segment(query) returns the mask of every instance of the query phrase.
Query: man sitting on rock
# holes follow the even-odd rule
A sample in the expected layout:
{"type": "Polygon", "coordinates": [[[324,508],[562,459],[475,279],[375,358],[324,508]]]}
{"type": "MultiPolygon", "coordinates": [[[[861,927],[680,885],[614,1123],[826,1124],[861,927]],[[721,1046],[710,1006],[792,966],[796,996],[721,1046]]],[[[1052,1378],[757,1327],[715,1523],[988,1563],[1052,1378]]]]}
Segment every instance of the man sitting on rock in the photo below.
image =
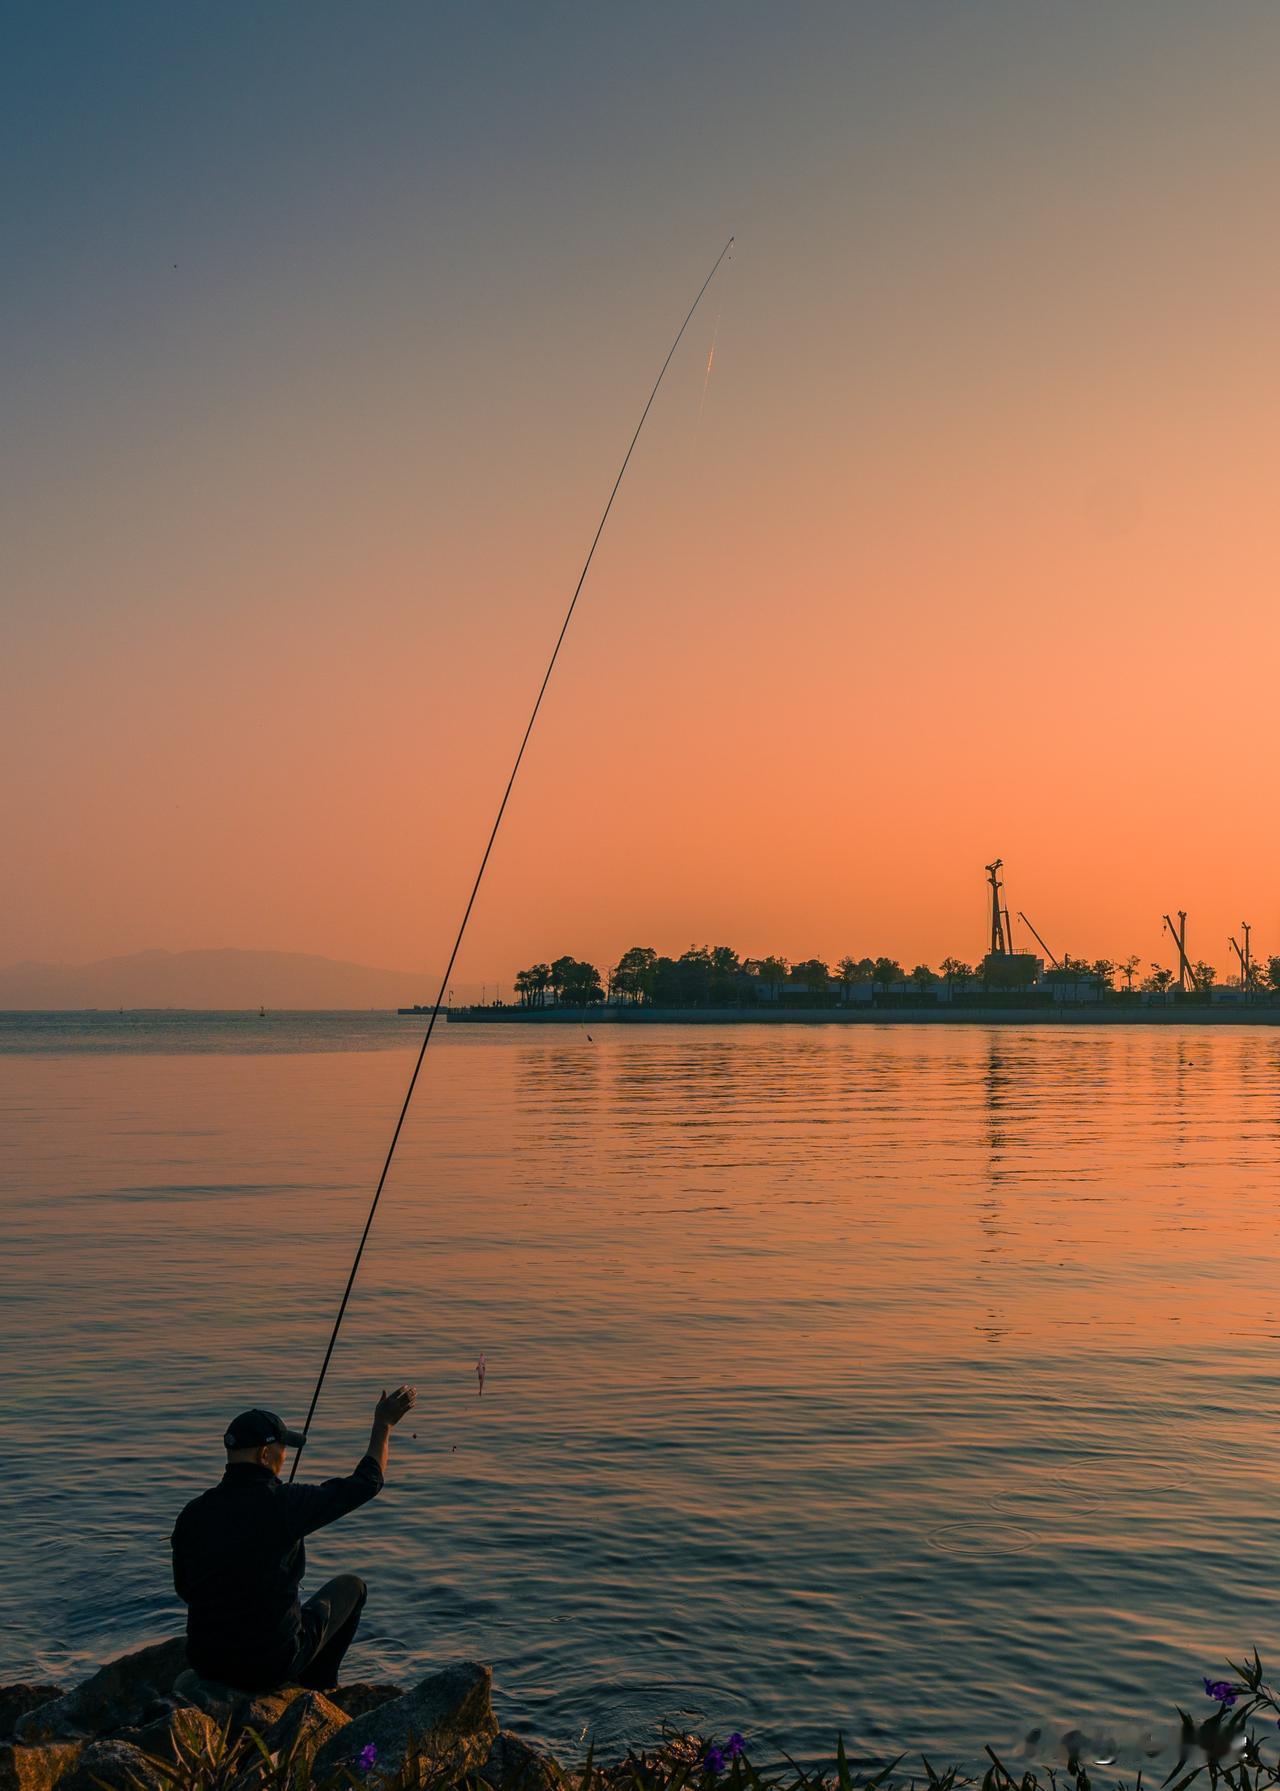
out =
{"type": "Polygon", "coordinates": [[[351,1574],[330,1579],[303,1605],[297,1591],[305,1569],[304,1537],[370,1501],[381,1490],[387,1465],[391,1428],[415,1405],[417,1389],[403,1385],[377,1402],[368,1450],[350,1476],[312,1485],[285,1485],[280,1478],[288,1447],[302,1448],[306,1435],[288,1429],[274,1413],[255,1408],[236,1417],[223,1438],[229,1460],[222,1481],[183,1508],[171,1538],[175,1589],[188,1607],[187,1652],[191,1666],[201,1675],[248,1692],[266,1692],[288,1682],[324,1691],[337,1686],[341,1661],[356,1632],[367,1593],[364,1581],[351,1574]]]}

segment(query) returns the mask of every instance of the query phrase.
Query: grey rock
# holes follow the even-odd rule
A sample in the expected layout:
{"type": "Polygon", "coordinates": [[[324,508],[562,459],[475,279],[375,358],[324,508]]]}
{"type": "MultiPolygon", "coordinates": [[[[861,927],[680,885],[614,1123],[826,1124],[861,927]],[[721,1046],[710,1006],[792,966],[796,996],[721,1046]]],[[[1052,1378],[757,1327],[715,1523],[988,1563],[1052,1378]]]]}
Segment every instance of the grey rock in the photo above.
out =
{"type": "Polygon", "coordinates": [[[0,1686],[0,1741],[12,1741],[14,1737],[14,1726],[19,1718],[42,1705],[58,1699],[62,1694],[61,1687],[43,1682],[11,1684],[0,1686]]]}
{"type": "Polygon", "coordinates": [[[168,1762],[178,1761],[180,1747],[189,1750],[201,1750],[213,1742],[219,1731],[219,1725],[200,1708],[187,1704],[171,1710],[141,1727],[129,1728],[116,1738],[127,1742],[149,1755],[168,1762]]]}
{"type": "Polygon", "coordinates": [[[144,1791],[165,1791],[166,1778],[142,1750],[120,1739],[100,1739],[85,1746],[72,1770],[59,1781],[59,1791],[123,1791],[136,1791],[140,1785],[144,1791]]]}
{"type": "Polygon", "coordinates": [[[305,1694],[305,1687],[286,1685],[267,1693],[251,1693],[201,1676],[192,1669],[187,1669],[174,1680],[173,1691],[175,1696],[203,1711],[221,1726],[230,1723],[233,1728],[251,1728],[261,1735],[280,1719],[291,1703],[305,1694]]]}
{"type": "Polygon", "coordinates": [[[207,1679],[188,1666],[176,1677],[173,1686],[173,1695],[186,1705],[199,1708],[217,1720],[224,1720],[231,1715],[236,1703],[247,1696],[243,1692],[213,1680],[207,1679]]]}
{"type": "Polygon", "coordinates": [[[378,1774],[394,1774],[411,1765],[422,1773],[452,1781],[469,1775],[487,1758],[498,1731],[491,1704],[492,1671],[481,1663],[456,1663],[428,1677],[398,1698],[353,1720],[318,1750],[312,1770],[317,1781],[355,1760],[367,1745],[375,1745],[378,1774]]]}
{"type": "Polygon", "coordinates": [[[175,1711],[186,1706],[186,1701],[176,1697],[170,1692],[155,1699],[144,1708],[137,1720],[143,1724],[149,1724],[165,1719],[175,1711]]]}
{"type": "Polygon", "coordinates": [[[171,1693],[175,1680],[186,1666],[186,1636],[179,1636],[136,1650],[109,1663],[69,1693],[25,1712],[14,1724],[15,1738],[24,1743],[97,1738],[148,1719],[158,1701],[171,1693]]]}
{"type": "Polygon", "coordinates": [[[498,1734],[480,1771],[480,1775],[493,1791],[558,1791],[564,1782],[560,1765],[550,1756],[536,1749],[517,1735],[505,1731],[498,1734]]]}
{"type": "Polygon", "coordinates": [[[51,1791],[75,1766],[85,1746],[84,1742],[76,1742],[26,1746],[0,1742],[0,1791],[51,1791]]]}
{"type": "Polygon", "coordinates": [[[359,1717],[401,1696],[404,1688],[389,1682],[355,1682],[336,1688],[326,1694],[331,1702],[351,1718],[359,1717]]]}
{"type": "Polygon", "coordinates": [[[321,1746],[350,1724],[352,1718],[321,1692],[309,1690],[294,1700],[261,1738],[269,1752],[285,1759],[312,1760],[321,1746]]]}

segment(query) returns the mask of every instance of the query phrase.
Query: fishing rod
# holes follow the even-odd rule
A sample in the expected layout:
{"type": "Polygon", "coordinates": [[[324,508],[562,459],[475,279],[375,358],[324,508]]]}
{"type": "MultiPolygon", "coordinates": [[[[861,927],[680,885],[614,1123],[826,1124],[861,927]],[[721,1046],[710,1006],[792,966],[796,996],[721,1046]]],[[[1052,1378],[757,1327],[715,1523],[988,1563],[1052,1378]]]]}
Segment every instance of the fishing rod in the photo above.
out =
{"type": "MultiPolygon", "coordinates": [[[[345,1287],[303,1427],[305,1444],[358,1270],[405,1119],[448,985],[520,765],[601,535],[635,447],[668,367],[702,298],[735,240],[731,235],[711,268],[677,333],[646,402],[599,521],[541,683],[509,777],[461,921],[408,1086],[345,1287]]],[[[296,1476],[301,1450],[294,1454],[290,1483],[296,1476]]]]}

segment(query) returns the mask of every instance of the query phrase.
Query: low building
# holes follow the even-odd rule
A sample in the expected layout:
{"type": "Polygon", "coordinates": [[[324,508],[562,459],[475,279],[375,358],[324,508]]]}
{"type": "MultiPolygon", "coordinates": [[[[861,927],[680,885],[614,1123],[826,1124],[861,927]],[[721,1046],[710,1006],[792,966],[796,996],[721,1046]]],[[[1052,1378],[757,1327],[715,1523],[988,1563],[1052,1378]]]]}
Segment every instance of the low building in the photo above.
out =
{"type": "Polygon", "coordinates": [[[1082,973],[1055,971],[1047,974],[1044,980],[1044,987],[1050,991],[1055,1002],[1097,1002],[1102,999],[1103,991],[1101,980],[1096,976],[1089,973],[1082,973]]]}
{"type": "Polygon", "coordinates": [[[1044,961],[1033,953],[1021,952],[990,952],[983,958],[980,969],[983,986],[988,989],[1029,990],[1039,986],[1045,974],[1044,961]]]}

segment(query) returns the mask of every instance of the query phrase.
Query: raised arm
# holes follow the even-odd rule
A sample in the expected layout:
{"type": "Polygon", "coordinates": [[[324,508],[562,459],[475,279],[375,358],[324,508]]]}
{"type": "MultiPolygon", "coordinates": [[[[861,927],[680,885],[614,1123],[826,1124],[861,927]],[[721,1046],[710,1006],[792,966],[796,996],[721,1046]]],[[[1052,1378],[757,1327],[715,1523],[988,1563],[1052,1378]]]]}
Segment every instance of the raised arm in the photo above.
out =
{"type": "Polygon", "coordinates": [[[281,1501],[287,1532],[294,1540],[303,1537],[347,1514],[374,1497],[381,1490],[387,1464],[391,1429],[416,1402],[416,1389],[403,1385],[389,1396],[385,1391],[377,1404],[367,1452],[350,1475],[329,1480],[316,1485],[290,1485],[279,1487],[277,1495],[281,1501]]]}
{"type": "Polygon", "coordinates": [[[391,1430],[416,1403],[416,1387],[402,1385],[389,1395],[384,1389],[376,1407],[367,1454],[376,1462],[381,1473],[385,1476],[387,1468],[391,1430]]]}

